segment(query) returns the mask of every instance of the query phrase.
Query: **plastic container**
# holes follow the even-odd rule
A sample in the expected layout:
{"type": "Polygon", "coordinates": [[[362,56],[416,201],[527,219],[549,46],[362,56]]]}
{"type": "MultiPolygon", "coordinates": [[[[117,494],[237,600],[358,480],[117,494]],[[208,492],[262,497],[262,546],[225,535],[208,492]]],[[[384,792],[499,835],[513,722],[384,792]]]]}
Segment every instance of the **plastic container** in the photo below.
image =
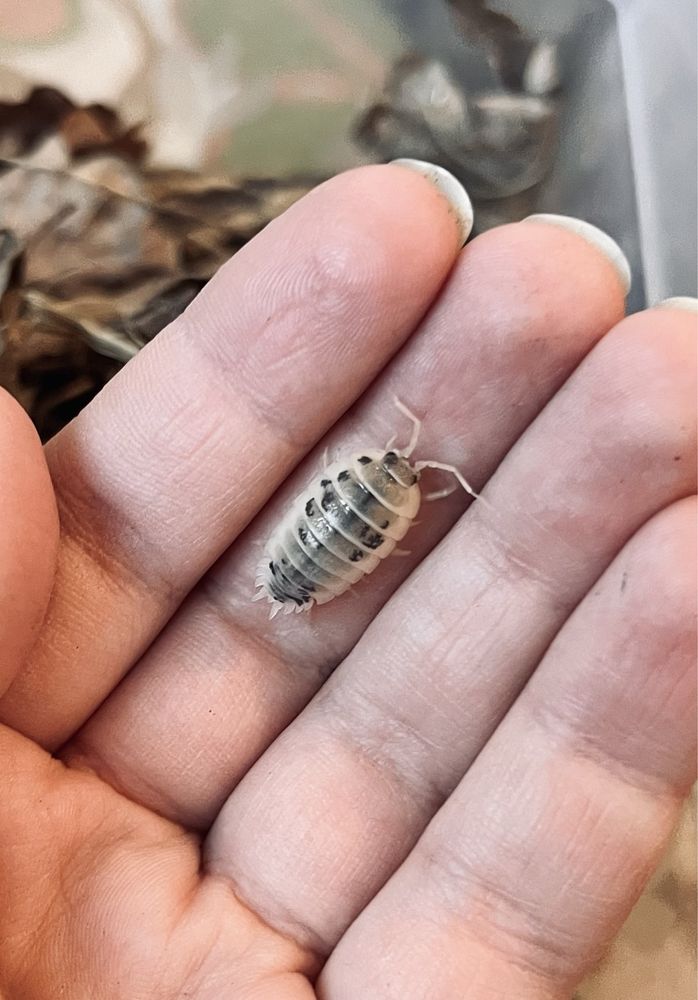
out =
{"type": "MultiPolygon", "coordinates": [[[[537,193],[537,209],[581,216],[605,229],[619,241],[630,261],[635,279],[628,306],[633,310],[671,295],[697,295],[697,208],[696,175],[698,120],[696,81],[697,18],[695,0],[615,0],[490,0],[485,8],[508,15],[530,36],[550,43],[557,51],[560,81],[559,140],[553,166],[537,193]]],[[[454,39],[453,24],[446,5],[394,0],[388,6],[406,28],[413,43],[456,70],[464,57],[462,42],[454,39]]]]}

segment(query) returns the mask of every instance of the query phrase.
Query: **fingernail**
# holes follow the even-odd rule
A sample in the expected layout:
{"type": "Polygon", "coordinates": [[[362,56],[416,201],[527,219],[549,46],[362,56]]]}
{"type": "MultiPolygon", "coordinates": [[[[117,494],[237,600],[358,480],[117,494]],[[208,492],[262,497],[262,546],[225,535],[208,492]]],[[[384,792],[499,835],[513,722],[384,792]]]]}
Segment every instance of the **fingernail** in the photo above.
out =
{"type": "Polygon", "coordinates": [[[430,181],[438,191],[446,200],[457,221],[463,245],[472,231],[474,215],[472,204],[466,190],[453,174],[444,168],[430,162],[407,158],[401,158],[391,161],[393,165],[404,167],[422,175],[430,181]]]}
{"type": "Polygon", "coordinates": [[[629,292],[631,285],[631,272],[629,263],[625,255],[615,240],[602,230],[587,222],[574,217],[552,214],[535,214],[527,217],[524,221],[529,222],[538,222],[557,226],[577,234],[601,252],[614,267],[622,285],[625,296],[629,292]]]}
{"type": "Polygon", "coordinates": [[[675,296],[663,300],[656,304],[655,308],[668,308],[679,309],[694,313],[698,313],[698,298],[686,296],[675,296]]]}

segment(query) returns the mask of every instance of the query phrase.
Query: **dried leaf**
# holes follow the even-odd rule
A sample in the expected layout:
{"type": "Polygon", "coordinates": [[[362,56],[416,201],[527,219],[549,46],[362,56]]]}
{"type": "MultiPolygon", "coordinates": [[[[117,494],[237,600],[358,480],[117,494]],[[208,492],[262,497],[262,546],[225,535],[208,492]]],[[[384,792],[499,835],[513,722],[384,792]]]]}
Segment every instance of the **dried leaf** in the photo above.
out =
{"type": "Polygon", "coordinates": [[[510,198],[531,189],[542,180],[550,167],[557,141],[557,102],[554,97],[500,90],[466,93],[444,64],[412,54],[396,62],[380,98],[358,123],[357,138],[373,155],[384,159],[411,156],[440,163],[463,180],[472,196],[478,199],[510,198]]]}
{"type": "Polygon", "coordinates": [[[525,34],[514,20],[506,14],[491,9],[487,0],[447,0],[453,11],[456,23],[462,35],[468,40],[477,42],[485,52],[490,65],[496,72],[502,84],[508,89],[520,90],[526,64],[534,43],[525,34]]]}
{"type": "Polygon", "coordinates": [[[0,230],[0,298],[13,279],[13,272],[21,256],[21,247],[19,241],[12,231],[5,229],[0,230]]]}
{"type": "Polygon", "coordinates": [[[15,103],[0,102],[0,155],[4,157],[24,156],[29,153],[46,137],[56,133],[63,118],[73,110],[74,106],[70,100],[55,89],[46,86],[33,89],[25,101],[19,104],[15,103]]]}
{"type": "Polygon", "coordinates": [[[31,413],[44,439],[57,431],[103,386],[119,367],[182,312],[219,266],[267,223],[305,193],[316,181],[306,178],[295,181],[253,180],[238,183],[179,170],[155,170],[146,165],[146,147],[137,129],[125,128],[114,111],[99,104],[80,108],[51,88],[37,88],[21,104],[0,104],[0,336],[4,350],[0,358],[0,383],[14,393],[31,413]]]}

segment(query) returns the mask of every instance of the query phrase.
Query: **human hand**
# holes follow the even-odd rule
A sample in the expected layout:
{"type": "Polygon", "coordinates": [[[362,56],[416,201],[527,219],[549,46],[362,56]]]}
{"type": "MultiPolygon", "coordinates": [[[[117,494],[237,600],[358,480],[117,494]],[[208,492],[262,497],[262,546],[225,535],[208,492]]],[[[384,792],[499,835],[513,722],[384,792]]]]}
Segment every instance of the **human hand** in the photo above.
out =
{"type": "Polygon", "coordinates": [[[695,773],[694,591],[695,317],[683,308],[661,307],[623,320],[623,282],[609,258],[580,235],[538,219],[500,228],[475,239],[462,253],[453,209],[423,176],[398,166],[376,166],[345,174],[316,189],[235,256],[180,319],[148,346],[43,453],[27,420],[9,397],[0,398],[0,690],[0,994],[8,1000],[311,1000],[474,1000],[566,997],[621,923],[657,860],[695,773]],[[289,501],[318,469],[325,446],[338,455],[383,442],[399,427],[393,393],[425,419],[418,455],[456,464],[483,494],[467,511],[463,492],[426,507],[407,540],[410,558],[388,560],[350,594],[308,613],[268,621],[266,605],[250,603],[261,547],[289,501]]]}

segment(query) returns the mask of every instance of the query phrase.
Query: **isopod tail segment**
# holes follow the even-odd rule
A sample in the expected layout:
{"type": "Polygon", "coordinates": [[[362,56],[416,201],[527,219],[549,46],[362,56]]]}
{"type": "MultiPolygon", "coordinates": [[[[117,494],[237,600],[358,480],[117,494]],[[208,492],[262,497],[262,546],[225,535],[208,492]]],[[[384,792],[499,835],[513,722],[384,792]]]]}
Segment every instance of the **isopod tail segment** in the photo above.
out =
{"type": "MultiPolygon", "coordinates": [[[[424,501],[433,501],[444,498],[450,495],[458,488],[458,484],[470,495],[476,499],[480,499],[479,495],[468,482],[456,466],[431,460],[424,460],[414,464],[413,469],[419,473],[425,469],[430,468],[452,473],[458,483],[443,489],[428,493],[423,496],[424,501]]],[[[398,410],[406,416],[412,423],[412,431],[407,447],[399,451],[404,458],[410,458],[418,443],[422,427],[422,421],[394,394],[393,401],[398,410]]],[[[396,438],[394,436],[386,446],[386,452],[390,449],[396,438]]]]}
{"type": "Polygon", "coordinates": [[[255,582],[256,592],[252,598],[252,602],[257,602],[264,599],[270,604],[269,617],[271,621],[280,611],[285,615],[293,613],[298,613],[302,611],[303,607],[293,604],[284,604],[274,599],[267,591],[265,587],[265,583],[266,579],[265,572],[268,566],[268,560],[264,559],[258,565],[255,577],[255,582]]]}

